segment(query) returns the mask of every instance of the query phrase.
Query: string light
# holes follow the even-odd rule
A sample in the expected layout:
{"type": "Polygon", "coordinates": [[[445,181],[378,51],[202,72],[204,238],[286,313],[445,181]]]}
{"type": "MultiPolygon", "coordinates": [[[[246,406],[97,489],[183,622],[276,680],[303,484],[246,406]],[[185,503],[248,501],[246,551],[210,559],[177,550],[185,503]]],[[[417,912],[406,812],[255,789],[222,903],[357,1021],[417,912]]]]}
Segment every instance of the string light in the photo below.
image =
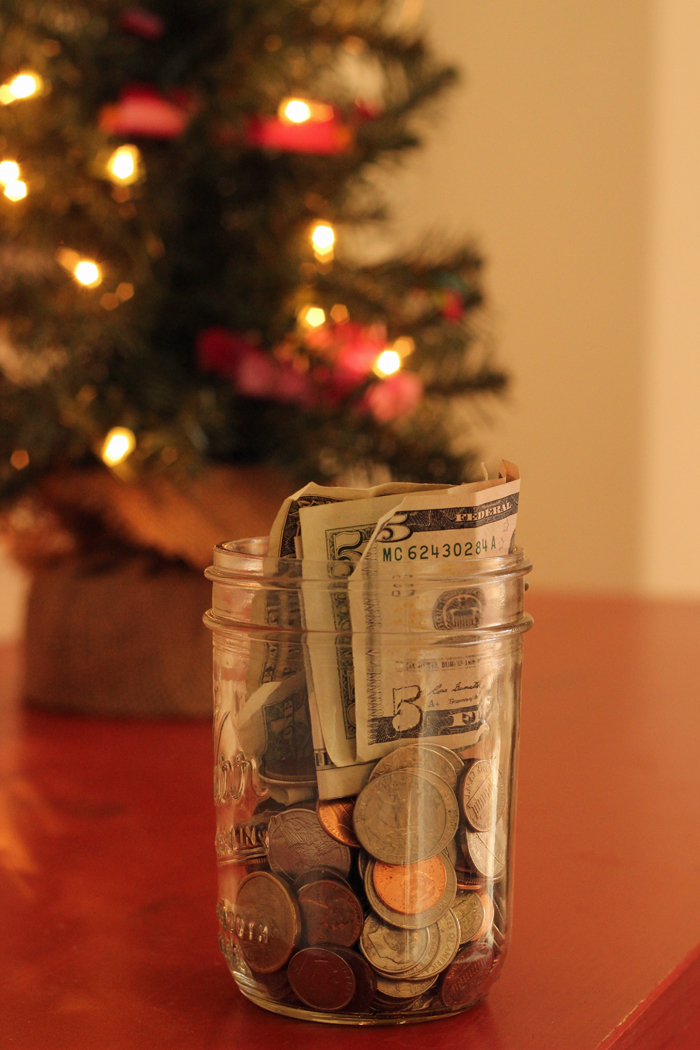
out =
{"type": "Polygon", "coordinates": [[[27,193],[27,188],[26,183],[20,180],[10,181],[5,187],[4,195],[13,202],[16,202],[26,197],[27,193]]]}
{"type": "Polygon", "coordinates": [[[40,76],[36,73],[27,71],[19,74],[12,79],[9,83],[0,86],[0,103],[5,104],[9,104],[15,101],[29,98],[37,94],[42,89],[42,81],[40,76]]]}
{"type": "Polygon", "coordinates": [[[303,314],[303,318],[306,324],[312,327],[318,327],[326,321],[325,312],[322,308],[313,306],[307,308],[303,314]]]}
{"type": "Polygon", "coordinates": [[[13,161],[6,160],[0,163],[0,182],[6,185],[19,180],[20,170],[19,165],[13,161]]]}
{"type": "Polygon", "coordinates": [[[380,354],[375,363],[375,371],[382,375],[390,375],[398,371],[401,366],[401,357],[394,349],[386,349],[380,354]]]}
{"type": "Polygon", "coordinates": [[[30,459],[28,452],[23,449],[14,450],[10,458],[10,463],[13,468],[17,470],[21,470],[28,466],[30,459]]]}
{"type": "Polygon", "coordinates": [[[130,429],[123,427],[113,427],[106,436],[101,451],[101,457],[104,463],[109,466],[114,466],[124,461],[134,450],[136,446],[136,439],[134,434],[130,429]]]}
{"type": "Polygon", "coordinates": [[[82,259],[74,266],[73,273],[77,281],[82,285],[86,287],[95,287],[100,284],[102,280],[102,276],[100,268],[95,262],[86,259],[82,259]]]}
{"type": "Polygon", "coordinates": [[[124,145],[117,148],[108,159],[106,166],[109,179],[116,184],[123,185],[129,185],[138,180],[140,176],[141,156],[137,147],[133,145],[124,145]]]}
{"type": "Polygon", "coordinates": [[[319,223],[314,228],[312,232],[311,239],[316,257],[319,261],[328,262],[332,261],[335,239],[335,234],[333,229],[330,225],[323,223],[319,223]]]}
{"type": "Polygon", "coordinates": [[[293,98],[282,101],[278,111],[280,118],[290,123],[297,124],[303,123],[311,119],[312,113],[310,105],[302,99],[293,98]]]}
{"type": "Polygon", "coordinates": [[[333,321],[338,324],[343,323],[349,320],[349,312],[347,308],[344,304],[335,304],[330,311],[330,315],[333,321]]]}

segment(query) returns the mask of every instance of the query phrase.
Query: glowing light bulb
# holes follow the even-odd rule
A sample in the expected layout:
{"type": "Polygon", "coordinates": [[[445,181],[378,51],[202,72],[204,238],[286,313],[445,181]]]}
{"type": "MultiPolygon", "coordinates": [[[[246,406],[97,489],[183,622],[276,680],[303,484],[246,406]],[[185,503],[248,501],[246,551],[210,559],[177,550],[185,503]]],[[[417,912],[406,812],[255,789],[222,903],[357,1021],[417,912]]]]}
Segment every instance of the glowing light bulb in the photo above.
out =
{"type": "Polygon", "coordinates": [[[123,145],[114,151],[107,162],[107,172],[110,179],[117,184],[128,185],[134,182],[139,178],[140,154],[136,146],[130,145],[123,145]]]}
{"type": "Polygon", "coordinates": [[[14,450],[10,458],[10,463],[14,469],[21,470],[28,466],[30,459],[28,452],[23,449],[14,450]]]}
{"type": "Polygon", "coordinates": [[[375,366],[375,370],[382,375],[390,375],[398,371],[401,366],[401,359],[398,353],[394,350],[387,349],[381,353],[377,359],[375,366]]]}
{"type": "Polygon", "coordinates": [[[75,266],[73,273],[78,282],[84,286],[89,287],[94,287],[100,284],[102,280],[102,275],[99,267],[93,261],[82,259],[75,266]]]}
{"type": "Polygon", "coordinates": [[[4,195],[13,202],[17,202],[27,196],[27,184],[20,180],[15,180],[7,184],[4,191],[4,195]]]}
{"type": "Polygon", "coordinates": [[[109,466],[114,466],[124,461],[134,450],[136,446],[136,439],[134,434],[130,429],[123,427],[113,427],[106,436],[101,451],[101,459],[109,466]]]}
{"type": "Polygon", "coordinates": [[[12,161],[4,161],[0,163],[0,182],[6,185],[19,180],[20,170],[19,165],[12,161]]]}
{"type": "Polygon", "coordinates": [[[10,93],[13,99],[23,99],[31,97],[39,91],[41,85],[41,81],[37,74],[27,72],[18,75],[7,85],[10,93]]]}
{"type": "Polygon", "coordinates": [[[317,224],[313,230],[311,239],[313,244],[316,249],[322,252],[326,252],[333,247],[335,240],[335,236],[332,226],[325,224],[317,224]]]}
{"type": "Polygon", "coordinates": [[[325,313],[323,309],[319,307],[310,307],[305,311],[304,319],[309,326],[314,327],[318,327],[325,322],[325,313]]]}
{"type": "Polygon", "coordinates": [[[306,122],[311,118],[311,107],[307,102],[301,99],[288,99],[283,101],[280,107],[279,112],[280,117],[292,123],[298,124],[306,122]]]}

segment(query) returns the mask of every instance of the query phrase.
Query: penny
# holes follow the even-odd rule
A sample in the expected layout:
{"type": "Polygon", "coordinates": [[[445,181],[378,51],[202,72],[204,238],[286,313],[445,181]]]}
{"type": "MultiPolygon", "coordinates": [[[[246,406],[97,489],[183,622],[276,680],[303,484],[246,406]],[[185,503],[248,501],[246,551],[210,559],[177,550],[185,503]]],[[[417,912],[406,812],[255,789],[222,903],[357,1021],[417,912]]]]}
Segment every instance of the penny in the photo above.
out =
{"type": "Polygon", "coordinates": [[[373,911],[386,922],[392,925],[406,929],[424,928],[435,922],[451,907],[456,895],[456,873],[449,863],[445,863],[443,858],[446,876],[446,883],[445,888],[440,898],[431,908],[416,914],[405,913],[391,908],[383,902],[377,893],[374,886],[374,869],[377,862],[372,860],[366,870],[364,882],[366,896],[373,911]]]}
{"type": "Polygon", "coordinates": [[[506,861],[506,835],[503,822],[499,821],[495,828],[491,829],[487,832],[476,832],[466,831],[463,843],[464,852],[469,858],[475,870],[488,878],[496,878],[503,872],[506,861]]]}
{"type": "Polygon", "coordinates": [[[435,923],[435,937],[437,944],[434,954],[428,962],[423,962],[409,971],[401,975],[402,979],[410,980],[425,979],[439,975],[454,959],[459,949],[460,928],[458,920],[450,909],[435,923]]]}
{"type": "Polygon", "coordinates": [[[375,915],[371,914],[365,919],[360,940],[360,950],[375,970],[388,976],[399,975],[422,961],[428,948],[429,938],[425,929],[406,930],[390,926],[375,915]]]}
{"type": "Polygon", "coordinates": [[[356,991],[356,985],[353,969],[345,959],[331,949],[315,947],[301,949],[293,956],[287,970],[288,980],[296,996],[310,1008],[325,1012],[334,1012],[342,1009],[350,1003],[356,991]]]}
{"type": "Polygon", "coordinates": [[[375,862],[373,873],[374,888],[383,902],[392,909],[407,914],[416,914],[424,912],[433,907],[440,899],[446,887],[447,877],[445,865],[440,857],[436,856],[410,865],[389,865],[379,861],[375,862]]]}
{"type": "Polygon", "coordinates": [[[283,970],[266,976],[260,975],[255,975],[255,979],[253,983],[254,989],[264,998],[269,998],[278,1001],[285,999],[291,993],[291,987],[288,981],[286,971],[283,970]]]}
{"type": "Polygon", "coordinates": [[[292,879],[314,868],[322,867],[335,869],[343,876],[349,875],[351,864],[351,855],[348,847],[329,836],[318,821],[315,811],[297,807],[292,807],[271,817],[268,830],[268,861],[271,869],[292,879]]]}
{"type": "Polygon", "coordinates": [[[460,944],[462,945],[477,939],[481,935],[486,917],[484,902],[480,895],[474,892],[469,892],[464,894],[458,894],[452,909],[458,920],[460,928],[460,944]]]}
{"type": "Polygon", "coordinates": [[[345,948],[335,947],[334,952],[345,960],[352,969],[355,979],[356,988],[354,996],[347,1005],[348,1012],[359,1013],[365,1013],[369,1011],[376,992],[376,985],[377,979],[374,971],[367,961],[356,952],[345,948]]]}
{"type": "Polygon", "coordinates": [[[382,998],[406,1000],[415,998],[427,991],[436,981],[436,976],[418,981],[398,980],[381,976],[377,978],[377,991],[382,998]]]}
{"type": "Polygon", "coordinates": [[[389,772],[401,769],[409,769],[419,772],[426,770],[440,776],[453,791],[457,785],[457,773],[451,761],[438,751],[426,745],[414,744],[409,744],[394,750],[379,760],[370,775],[370,780],[389,772]]]}
{"type": "Polygon", "coordinates": [[[504,782],[496,762],[485,760],[479,760],[472,763],[465,773],[459,787],[458,797],[463,815],[472,830],[486,832],[496,824],[504,812],[506,797],[504,782]]]}
{"type": "Polygon", "coordinates": [[[440,853],[454,837],[459,821],[459,812],[455,795],[440,777],[428,771],[396,770],[371,779],[357,797],[354,814],[355,831],[363,847],[375,858],[389,864],[411,864],[440,853]]]}
{"type": "Polygon", "coordinates": [[[268,974],[279,970],[286,964],[299,942],[301,931],[300,915],[298,905],[291,892],[280,878],[270,872],[252,872],[241,881],[233,908],[233,930],[235,941],[251,971],[260,974],[268,974]]]}
{"type": "Polygon", "coordinates": [[[292,886],[293,891],[297,894],[302,887],[309,883],[324,879],[328,879],[334,881],[343,885],[350,889],[350,884],[336,869],[318,867],[304,872],[295,879],[292,886]]]}
{"type": "Polygon", "coordinates": [[[470,1005],[484,993],[487,980],[493,965],[494,955],[492,948],[483,942],[478,942],[463,949],[444,973],[440,989],[440,997],[444,1006],[453,1009],[470,1005]]]}
{"type": "Polygon", "coordinates": [[[494,905],[492,897],[487,892],[483,892],[478,895],[484,907],[484,917],[483,922],[474,939],[480,939],[492,927],[494,920],[494,905]]]}
{"type": "Polygon", "coordinates": [[[360,846],[354,831],[353,820],[353,814],[355,802],[354,798],[344,798],[328,801],[317,800],[316,810],[319,821],[326,832],[336,840],[350,847],[356,847],[360,846]]]}
{"type": "Polygon", "coordinates": [[[364,918],[363,911],[359,901],[350,889],[335,880],[323,879],[305,884],[298,892],[298,902],[301,915],[303,936],[307,944],[312,946],[321,944],[348,947],[356,943],[362,931],[364,918]]]}

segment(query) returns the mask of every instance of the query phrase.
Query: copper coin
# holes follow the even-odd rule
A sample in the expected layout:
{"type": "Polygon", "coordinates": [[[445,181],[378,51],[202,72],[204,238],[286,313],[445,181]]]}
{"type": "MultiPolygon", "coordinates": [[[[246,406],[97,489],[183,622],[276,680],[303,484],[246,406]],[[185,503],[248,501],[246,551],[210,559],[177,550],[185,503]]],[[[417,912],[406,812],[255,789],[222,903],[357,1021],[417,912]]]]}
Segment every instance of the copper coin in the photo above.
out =
{"type": "Polygon", "coordinates": [[[488,978],[494,962],[493,949],[483,942],[478,942],[463,949],[444,973],[441,984],[440,997],[444,1006],[451,1009],[467,1006],[484,994],[488,978]]]}
{"type": "Polygon", "coordinates": [[[452,866],[445,862],[446,882],[445,889],[436,904],[424,911],[414,914],[407,913],[393,909],[386,905],[378,895],[374,885],[374,867],[378,862],[373,860],[369,864],[366,871],[364,881],[365,892],[368,901],[373,911],[388,924],[405,929],[425,928],[437,921],[451,907],[456,895],[456,874],[452,866]]]}
{"type": "Polygon", "coordinates": [[[307,883],[298,891],[298,900],[302,922],[302,933],[308,945],[338,945],[344,947],[349,947],[356,943],[362,931],[364,919],[363,910],[357,897],[345,886],[335,880],[324,879],[307,883]]]}
{"type": "Polygon", "coordinates": [[[316,806],[317,816],[323,828],[331,837],[344,844],[351,847],[357,847],[361,846],[354,832],[353,815],[355,802],[354,798],[344,798],[327,801],[318,800],[316,806]]]}
{"type": "Polygon", "coordinates": [[[504,870],[506,861],[506,833],[502,820],[495,827],[486,832],[475,832],[467,831],[462,842],[464,852],[469,858],[475,870],[487,878],[498,878],[504,870]]]}
{"type": "Polygon", "coordinates": [[[331,949],[315,947],[309,947],[301,950],[294,955],[288,967],[288,979],[295,994],[302,1002],[313,1009],[325,1012],[334,1012],[342,1009],[350,1003],[356,991],[356,985],[353,969],[345,959],[331,949]]]}
{"type": "Polygon", "coordinates": [[[365,1013],[369,1011],[376,992],[376,976],[372,968],[366,960],[357,953],[345,948],[335,947],[333,951],[349,964],[355,977],[356,988],[355,994],[347,1006],[348,1012],[359,1013],[365,1013]]]}
{"type": "Polygon", "coordinates": [[[484,902],[480,895],[474,892],[470,892],[458,895],[451,909],[458,919],[460,929],[460,944],[462,945],[475,940],[482,935],[486,917],[486,912],[484,902]]]}
{"type": "Polygon", "coordinates": [[[486,832],[496,824],[503,814],[505,806],[506,796],[504,781],[495,761],[481,760],[472,763],[466,771],[460,784],[458,795],[462,812],[471,829],[475,831],[486,832]]]}
{"type": "Polygon", "coordinates": [[[440,777],[428,771],[395,770],[370,780],[357,797],[354,814],[355,831],[363,847],[375,858],[389,864],[410,864],[440,853],[454,837],[459,821],[459,811],[454,793],[440,777]]]}
{"type": "Polygon", "coordinates": [[[297,895],[300,889],[309,883],[324,879],[329,879],[345,886],[350,890],[350,883],[336,870],[332,868],[324,868],[320,867],[311,869],[296,877],[292,885],[293,890],[297,895]]]}
{"type": "Polygon", "coordinates": [[[405,914],[416,914],[424,912],[431,908],[438,902],[446,887],[447,877],[445,865],[439,855],[408,865],[390,865],[376,860],[373,871],[373,881],[377,894],[388,907],[405,914]]]}
{"type": "Polygon", "coordinates": [[[246,876],[239,885],[233,910],[233,929],[235,941],[250,969],[255,973],[268,974],[279,970],[286,964],[299,942],[301,931],[301,925],[299,909],[296,901],[282,879],[268,872],[255,872],[246,876]]]}
{"type": "Polygon", "coordinates": [[[344,876],[348,876],[351,865],[351,855],[348,847],[329,836],[322,827],[314,811],[298,807],[292,807],[271,817],[268,830],[268,860],[271,869],[292,879],[309,870],[320,867],[331,868],[338,871],[344,876]]]}
{"type": "Polygon", "coordinates": [[[433,749],[429,746],[418,744],[410,744],[401,747],[391,752],[379,760],[370,774],[370,780],[389,772],[395,771],[399,769],[410,769],[417,772],[428,771],[439,775],[453,791],[457,785],[457,773],[452,762],[439,751],[433,749]]]}
{"type": "Polygon", "coordinates": [[[484,919],[482,925],[476,935],[476,939],[483,937],[492,926],[494,921],[494,905],[492,897],[487,892],[483,892],[478,895],[484,907],[484,919]]]}

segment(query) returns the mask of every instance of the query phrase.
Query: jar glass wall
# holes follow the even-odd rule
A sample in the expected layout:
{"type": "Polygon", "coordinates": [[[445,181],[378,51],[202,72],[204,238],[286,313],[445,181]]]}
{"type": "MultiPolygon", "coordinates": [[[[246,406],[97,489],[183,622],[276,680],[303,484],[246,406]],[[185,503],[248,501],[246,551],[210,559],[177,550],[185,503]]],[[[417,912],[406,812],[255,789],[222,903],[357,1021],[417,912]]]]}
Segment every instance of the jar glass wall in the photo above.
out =
{"type": "Polygon", "coordinates": [[[216,809],[220,944],[237,985],[248,998],[274,1012],[334,1023],[385,1024],[442,1017],[467,1009],[484,997],[500,972],[508,948],[511,889],[511,841],[523,634],[533,622],[523,611],[523,580],[531,565],[518,550],[507,557],[467,561],[448,575],[415,574],[397,581],[355,579],[347,562],[323,563],[267,559],[264,538],[220,544],[207,574],[213,584],[213,606],[205,618],[214,640],[214,790],[216,809]]]}

